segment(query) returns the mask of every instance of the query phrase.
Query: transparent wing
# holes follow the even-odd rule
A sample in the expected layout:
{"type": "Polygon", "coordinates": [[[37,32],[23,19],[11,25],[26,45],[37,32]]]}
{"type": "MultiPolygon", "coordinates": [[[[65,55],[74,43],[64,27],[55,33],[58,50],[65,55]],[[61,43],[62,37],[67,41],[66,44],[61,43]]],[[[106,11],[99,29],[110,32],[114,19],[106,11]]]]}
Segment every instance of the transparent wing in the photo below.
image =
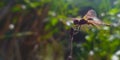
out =
{"type": "Polygon", "coordinates": [[[98,16],[97,15],[95,11],[91,9],[92,10],[89,10],[85,16],[82,18],[86,20],[90,18],[94,18],[98,16]]]}
{"type": "Polygon", "coordinates": [[[95,11],[91,9],[92,10],[89,10],[85,16],[84,15],[83,19],[88,20],[91,24],[98,25],[105,25],[109,26],[109,24],[106,24],[103,22],[98,18],[97,19],[97,15],[95,11]]]}
{"type": "Polygon", "coordinates": [[[107,24],[103,22],[99,22],[94,20],[89,20],[88,22],[93,26],[97,27],[99,29],[103,26],[112,26],[109,24],[107,24]]]}

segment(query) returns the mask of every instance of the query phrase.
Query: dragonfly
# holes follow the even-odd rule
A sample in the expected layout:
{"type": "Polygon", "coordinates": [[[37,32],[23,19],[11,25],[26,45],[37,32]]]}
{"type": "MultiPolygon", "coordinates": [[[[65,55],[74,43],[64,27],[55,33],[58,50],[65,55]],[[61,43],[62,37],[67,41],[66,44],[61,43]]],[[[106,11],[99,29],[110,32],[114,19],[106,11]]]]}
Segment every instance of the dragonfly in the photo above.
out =
{"type": "Polygon", "coordinates": [[[70,29],[71,41],[70,45],[71,49],[70,56],[72,56],[72,42],[74,39],[74,35],[78,33],[82,27],[82,26],[86,25],[90,26],[91,25],[97,27],[98,29],[100,25],[105,26],[112,26],[109,24],[105,23],[98,18],[97,19],[97,15],[96,12],[92,9],[90,10],[88,10],[88,11],[84,17],[82,18],[72,18],[73,22],[73,24],[74,26],[70,29]]]}
{"type": "Polygon", "coordinates": [[[82,27],[81,26],[86,24],[88,25],[91,25],[97,27],[98,29],[100,25],[106,26],[110,26],[111,25],[103,22],[98,18],[97,19],[97,15],[96,12],[92,9],[88,11],[86,15],[82,18],[78,19],[79,18],[73,18],[72,21],[73,19],[73,24],[78,27],[82,27]]]}
{"type": "Polygon", "coordinates": [[[75,32],[76,30],[76,33],[75,34],[82,30],[83,32],[83,30],[86,31],[88,26],[89,29],[89,26],[94,26],[98,28],[99,30],[100,27],[98,26],[112,26],[109,24],[105,23],[98,18],[96,13],[92,8],[91,10],[87,10],[89,11],[82,17],[84,18],[72,18],[73,24],[75,26],[72,27],[75,32]]]}

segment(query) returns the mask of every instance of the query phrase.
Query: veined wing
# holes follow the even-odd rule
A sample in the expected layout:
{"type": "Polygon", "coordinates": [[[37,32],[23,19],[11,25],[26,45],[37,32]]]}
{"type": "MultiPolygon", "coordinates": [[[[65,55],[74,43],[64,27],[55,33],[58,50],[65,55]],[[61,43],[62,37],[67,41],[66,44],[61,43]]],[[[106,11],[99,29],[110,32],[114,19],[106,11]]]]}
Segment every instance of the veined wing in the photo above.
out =
{"type": "Polygon", "coordinates": [[[97,15],[95,11],[91,9],[92,10],[89,10],[85,16],[84,15],[83,19],[88,20],[89,23],[96,26],[99,25],[104,25],[108,26],[110,25],[103,22],[98,18],[97,19],[97,15]]]}
{"type": "Polygon", "coordinates": [[[92,10],[89,10],[83,18],[83,19],[87,20],[88,19],[97,17],[97,15],[95,11],[91,9],[92,10]]]}

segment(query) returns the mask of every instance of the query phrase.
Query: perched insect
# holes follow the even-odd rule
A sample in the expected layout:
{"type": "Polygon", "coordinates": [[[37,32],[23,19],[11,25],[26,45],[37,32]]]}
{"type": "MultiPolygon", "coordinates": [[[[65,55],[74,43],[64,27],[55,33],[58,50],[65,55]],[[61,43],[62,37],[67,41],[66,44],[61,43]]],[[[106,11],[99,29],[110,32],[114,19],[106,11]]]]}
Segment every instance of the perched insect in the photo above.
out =
{"type": "Polygon", "coordinates": [[[74,39],[78,39],[75,37],[76,35],[79,31],[82,25],[87,25],[85,24],[90,25],[92,25],[97,27],[98,29],[99,25],[110,26],[110,25],[103,22],[99,19],[98,19],[95,11],[91,9],[91,10],[88,11],[86,15],[82,18],[78,19],[80,18],[73,18],[73,22],[74,26],[70,29],[71,41],[70,45],[71,49],[70,55],[69,58],[73,57],[72,56],[72,42],[74,39]]]}
{"type": "Polygon", "coordinates": [[[107,24],[103,22],[99,19],[98,19],[95,11],[91,9],[91,10],[88,11],[86,15],[82,18],[73,18],[73,23],[74,25],[71,30],[71,35],[77,34],[75,33],[77,33],[81,30],[87,31],[86,30],[88,29],[85,27],[91,26],[91,25],[97,27],[98,29],[100,25],[106,26],[110,26],[110,24],[107,24]],[[84,27],[82,27],[83,25],[84,27]],[[73,33],[74,33],[74,34],[73,34],[73,33]]]}
{"type": "Polygon", "coordinates": [[[92,25],[98,27],[98,25],[101,25],[110,26],[110,25],[103,22],[99,19],[98,19],[95,11],[91,9],[91,10],[88,11],[86,15],[82,18],[81,19],[73,18],[73,21],[74,25],[79,25],[80,26],[85,24],[92,25]]]}

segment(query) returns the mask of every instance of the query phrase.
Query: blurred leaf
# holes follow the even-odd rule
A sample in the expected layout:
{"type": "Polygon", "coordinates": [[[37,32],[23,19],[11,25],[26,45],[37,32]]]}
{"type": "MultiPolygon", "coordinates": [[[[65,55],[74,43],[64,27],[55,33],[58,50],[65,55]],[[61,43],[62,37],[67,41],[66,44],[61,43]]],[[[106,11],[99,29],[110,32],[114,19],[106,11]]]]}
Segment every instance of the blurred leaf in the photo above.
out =
{"type": "Polygon", "coordinates": [[[58,21],[58,19],[53,17],[52,19],[51,17],[51,23],[54,27],[57,23],[58,21]]]}
{"type": "Polygon", "coordinates": [[[111,9],[108,13],[111,15],[114,15],[118,13],[119,11],[119,9],[117,8],[113,8],[115,9],[111,9]]]}
{"type": "Polygon", "coordinates": [[[22,10],[21,5],[15,5],[12,9],[13,12],[20,12],[22,10]]]}

